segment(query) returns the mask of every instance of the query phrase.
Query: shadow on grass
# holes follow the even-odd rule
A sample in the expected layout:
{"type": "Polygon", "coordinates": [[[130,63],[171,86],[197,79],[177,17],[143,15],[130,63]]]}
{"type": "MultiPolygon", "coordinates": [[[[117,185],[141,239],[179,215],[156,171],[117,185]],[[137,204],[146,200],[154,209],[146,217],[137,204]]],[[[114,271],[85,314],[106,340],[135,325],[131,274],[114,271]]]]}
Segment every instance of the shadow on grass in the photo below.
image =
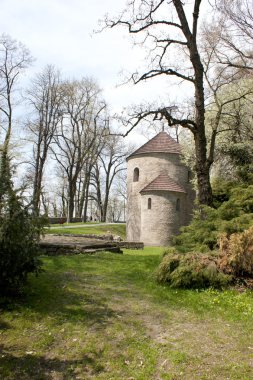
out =
{"type": "MultiPolygon", "coordinates": [[[[50,316],[58,323],[69,322],[73,324],[78,322],[83,323],[88,327],[92,327],[100,329],[107,325],[115,317],[115,313],[108,305],[107,300],[104,294],[96,291],[96,285],[90,285],[90,278],[97,284],[101,283],[101,276],[92,275],[75,271],[75,266],[69,268],[61,264],[61,260],[59,258],[50,260],[51,268],[46,270],[37,277],[31,276],[31,277],[24,296],[10,300],[6,305],[1,305],[2,310],[8,313],[18,312],[20,316],[26,315],[28,319],[31,318],[38,320],[45,317],[50,316]],[[56,269],[57,262],[59,264],[56,269]]],[[[0,329],[12,328],[4,320],[0,319],[0,329]]],[[[68,258],[71,264],[74,263],[68,258]]]]}
{"type": "Polygon", "coordinates": [[[3,331],[11,328],[10,324],[4,321],[0,318],[0,331],[3,331]]]}
{"type": "Polygon", "coordinates": [[[154,273],[161,259],[159,254],[148,254],[138,251],[135,253],[127,254],[119,256],[111,253],[102,253],[91,256],[82,255],[50,257],[44,258],[45,270],[38,278],[32,278],[29,287],[26,298],[13,305],[9,311],[18,309],[29,316],[29,312],[36,313],[36,319],[50,315],[57,323],[68,322],[72,323],[79,322],[84,323],[87,327],[91,326],[96,329],[100,329],[113,322],[117,315],[111,301],[120,302],[146,299],[159,309],[162,305],[171,310],[183,309],[193,312],[200,317],[211,315],[229,314],[232,306],[223,301],[219,307],[214,306],[213,299],[217,296],[211,294],[189,290],[180,290],[172,289],[156,284],[154,273]]]}
{"type": "Polygon", "coordinates": [[[21,356],[14,355],[0,343],[0,376],[2,379],[9,380],[15,379],[21,380],[34,379],[38,380],[59,379],[80,379],[80,373],[85,379],[85,374],[90,375],[95,375],[103,371],[104,367],[99,362],[101,358],[102,352],[94,352],[87,354],[81,355],[79,359],[69,360],[54,358],[48,358],[45,356],[39,356],[32,354],[24,354],[21,356]]]}
{"type": "Polygon", "coordinates": [[[124,301],[128,302],[146,299],[153,303],[154,307],[160,308],[162,305],[171,310],[178,310],[183,308],[196,314],[206,316],[208,312],[214,313],[214,309],[209,296],[189,290],[173,290],[156,283],[154,273],[160,262],[162,256],[154,254],[147,255],[143,252],[137,251],[136,253],[121,255],[120,256],[110,253],[102,253],[91,256],[82,255],[50,257],[44,258],[45,272],[40,274],[38,278],[31,277],[26,298],[15,304],[7,310],[19,310],[27,316],[36,313],[36,320],[48,316],[52,316],[56,323],[69,322],[73,324],[80,322],[95,329],[101,329],[110,324],[117,318],[117,313],[109,301],[115,299],[115,303],[124,301]]]}
{"type": "MultiPolygon", "coordinates": [[[[65,272],[59,273],[54,273],[53,278],[47,273],[42,275],[37,279],[33,281],[33,292],[27,295],[23,303],[24,307],[28,306],[30,311],[31,310],[43,316],[48,315],[52,315],[60,321],[77,322],[85,323],[86,326],[91,326],[104,327],[114,316],[114,311],[108,307],[106,300],[99,293],[91,291],[85,277],[83,278],[77,275],[72,271],[65,272]]],[[[99,275],[97,281],[100,281],[99,275]]],[[[94,275],[93,280],[97,277],[94,275]]]]}

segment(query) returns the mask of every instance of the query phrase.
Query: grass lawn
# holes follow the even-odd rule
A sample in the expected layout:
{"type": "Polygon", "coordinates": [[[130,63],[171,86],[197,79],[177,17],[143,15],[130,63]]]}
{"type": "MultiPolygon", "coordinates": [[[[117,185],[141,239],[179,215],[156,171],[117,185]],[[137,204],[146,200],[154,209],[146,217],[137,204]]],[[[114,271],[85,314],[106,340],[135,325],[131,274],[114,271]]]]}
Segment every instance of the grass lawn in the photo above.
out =
{"type": "Polygon", "coordinates": [[[99,224],[102,222],[96,221],[92,221],[88,222],[76,222],[66,223],[68,222],[62,223],[58,223],[50,224],[51,227],[63,227],[68,226],[83,225],[83,226],[91,224],[99,224]]]}
{"type": "Polygon", "coordinates": [[[110,224],[89,226],[85,225],[83,227],[79,227],[73,228],[75,227],[68,228],[68,226],[59,227],[59,228],[46,229],[45,233],[58,234],[91,234],[100,235],[109,234],[118,235],[125,239],[126,235],[126,226],[123,222],[122,224],[110,224]]]}
{"type": "Polygon", "coordinates": [[[241,379],[248,380],[253,379],[253,294],[249,292],[241,293],[232,289],[222,292],[212,290],[202,291],[194,291],[172,290],[156,284],[153,279],[153,273],[160,260],[161,248],[145,248],[144,251],[125,251],[124,255],[102,253],[92,256],[48,257],[43,259],[45,272],[37,278],[31,278],[31,290],[23,301],[14,303],[0,311],[0,379],[9,380],[40,380],[91,379],[140,380],[179,379],[186,380],[205,379],[226,380],[241,379]]]}

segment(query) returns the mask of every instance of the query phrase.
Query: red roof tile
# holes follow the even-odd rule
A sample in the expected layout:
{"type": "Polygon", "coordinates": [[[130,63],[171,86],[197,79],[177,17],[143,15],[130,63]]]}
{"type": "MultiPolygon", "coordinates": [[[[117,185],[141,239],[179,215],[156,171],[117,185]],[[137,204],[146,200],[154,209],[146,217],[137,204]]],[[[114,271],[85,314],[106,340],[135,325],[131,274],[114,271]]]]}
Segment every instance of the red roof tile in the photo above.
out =
{"type": "Polygon", "coordinates": [[[152,191],[170,191],[177,192],[186,193],[186,191],[165,173],[162,173],[139,192],[142,193],[152,191]]]}
{"type": "Polygon", "coordinates": [[[165,132],[160,132],[160,133],[143,145],[129,156],[128,158],[129,158],[136,155],[148,153],[173,153],[180,154],[181,152],[181,148],[179,144],[171,137],[165,132]]]}

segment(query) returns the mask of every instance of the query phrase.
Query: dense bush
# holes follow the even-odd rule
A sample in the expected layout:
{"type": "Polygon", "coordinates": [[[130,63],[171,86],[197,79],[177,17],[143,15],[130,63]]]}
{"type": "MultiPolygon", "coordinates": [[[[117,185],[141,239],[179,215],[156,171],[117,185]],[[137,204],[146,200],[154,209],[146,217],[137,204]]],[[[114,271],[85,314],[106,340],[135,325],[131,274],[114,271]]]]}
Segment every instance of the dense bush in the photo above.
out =
{"type": "Polygon", "coordinates": [[[196,207],[192,222],[187,226],[181,229],[181,233],[173,239],[173,247],[167,251],[157,271],[157,280],[172,287],[189,288],[222,287],[233,282],[241,281],[243,276],[245,283],[253,276],[253,156],[252,143],[225,144],[222,149],[232,168],[233,175],[228,177],[233,180],[226,181],[221,179],[213,180],[213,207],[201,206],[196,207]]]}
{"type": "Polygon", "coordinates": [[[221,233],[231,234],[241,232],[253,225],[253,185],[246,185],[244,184],[237,186],[230,184],[225,195],[219,190],[218,196],[214,197],[216,202],[217,208],[213,208],[205,206],[201,206],[196,210],[192,221],[190,225],[182,228],[180,235],[175,237],[173,242],[178,251],[185,252],[197,251],[200,252],[206,252],[218,248],[217,242],[221,233]],[[228,199],[224,201],[220,200],[226,198],[228,199]]]}
{"type": "Polygon", "coordinates": [[[236,276],[253,276],[253,226],[242,233],[238,233],[228,236],[224,234],[220,239],[220,252],[221,254],[220,267],[224,272],[232,274],[236,276]]]}
{"type": "Polygon", "coordinates": [[[219,255],[215,253],[206,254],[193,252],[185,254],[180,253],[174,254],[169,253],[163,257],[163,259],[157,271],[156,276],[158,283],[166,284],[173,288],[195,288],[199,289],[209,287],[221,288],[232,282],[232,276],[224,273],[219,269],[219,255]]]}
{"type": "Polygon", "coordinates": [[[225,234],[221,235],[219,241],[220,248],[219,251],[211,251],[207,253],[196,252],[186,253],[180,253],[175,251],[175,246],[166,250],[162,261],[157,271],[156,276],[158,282],[169,285],[174,288],[203,288],[210,287],[221,288],[236,281],[238,278],[247,277],[253,277],[253,226],[241,233],[236,233],[231,235],[225,234]]]}
{"type": "Polygon", "coordinates": [[[38,273],[40,269],[41,264],[38,257],[39,253],[38,242],[39,236],[42,229],[42,221],[38,218],[34,218],[29,212],[15,192],[12,187],[10,176],[9,164],[6,157],[0,161],[0,251],[0,295],[11,295],[20,293],[29,273],[38,273]]]}
{"type": "Polygon", "coordinates": [[[20,292],[27,278],[28,273],[33,272],[37,274],[40,269],[41,263],[38,257],[39,253],[38,243],[38,239],[41,228],[41,223],[33,218],[24,207],[14,194],[9,202],[8,209],[5,209],[5,214],[0,216],[0,294],[5,295],[16,294],[20,292]]]}
{"type": "Polygon", "coordinates": [[[233,174],[237,177],[239,181],[246,183],[252,184],[253,178],[253,151],[251,142],[246,140],[242,142],[241,138],[236,142],[234,141],[230,143],[223,144],[220,148],[220,150],[223,154],[225,158],[228,158],[233,167],[231,167],[233,174]]]}

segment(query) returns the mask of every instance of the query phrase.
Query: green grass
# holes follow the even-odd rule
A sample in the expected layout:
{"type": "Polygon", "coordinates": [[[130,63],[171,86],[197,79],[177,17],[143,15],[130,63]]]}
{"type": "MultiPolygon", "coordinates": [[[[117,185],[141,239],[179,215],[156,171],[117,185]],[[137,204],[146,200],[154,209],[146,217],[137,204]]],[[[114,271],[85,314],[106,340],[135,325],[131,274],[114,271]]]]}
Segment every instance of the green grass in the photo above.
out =
{"type": "Polygon", "coordinates": [[[88,226],[73,228],[63,227],[48,229],[47,228],[45,232],[50,234],[91,234],[100,235],[109,234],[118,235],[125,239],[126,235],[126,225],[122,223],[123,224],[118,224],[102,225],[92,226],[88,227],[88,226]]]}
{"type": "Polygon", "coordinates": [[[64,223],[58,223],[50,224],[50,227],[63,227],[68,226],[83,225],[83,226],[91,224],[93,225],[94,224],[99,224],[102,222],[96,221],[93,221],[89,222],[76,222],[66,223],[68,222],[64,223]]]}
{"type": "Polygon", "coordinates": [[[126,250],[124,255],[105,253],[88,256],[84,255],[44,258],[44,272],[38,278],[30,277],[30,290],[24,300],[10,304],[0,312],[0,378],[6,380],[22,380],[99,379],[110,380],[129,379],[140,380],[159,379],[182,380],[209,379],[228,380],[239,379],[253,379],[253,298],[251,292],[241,293],[235,290],[227,290],[223,292],[212,290],[201,291],[173,290],[157,285],[154,280],[154,272],[160,261],[162,249],[148,247],[141,251],[126,250]]]}

